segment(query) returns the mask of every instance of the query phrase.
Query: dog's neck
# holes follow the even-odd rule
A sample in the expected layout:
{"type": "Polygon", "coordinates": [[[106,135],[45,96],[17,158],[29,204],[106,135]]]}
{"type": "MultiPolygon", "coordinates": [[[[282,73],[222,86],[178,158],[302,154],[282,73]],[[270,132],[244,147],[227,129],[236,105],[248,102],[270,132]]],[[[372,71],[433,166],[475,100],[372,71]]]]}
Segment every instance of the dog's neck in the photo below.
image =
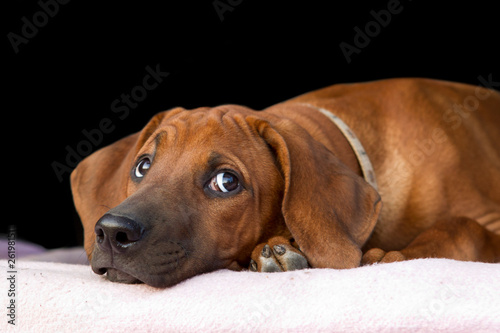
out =
{"type": "Polygon", "coordinates": [[[378,188],[375,176],[374,169],[366,152],[366,151],[360,141],[352,130],[341,119],[330,111],[323,108],[317,107],[307,104],[305,104],[311,107],[315,108],[330,119],[337,127],[342,133],[346,139],[349,143],[357,159],[363,175],[365,181],[369,183],[376,191],[378,188]]]}
{"type": "Polygon", "coordinates": [[[338,157],[342,162],[356,173],[362,177],[373,187],[378,191],[374,170],[367,154],[361,143],[352,130],[338,117],[328,110],[308,103],[290,101],[288,102],[277,104],[265,110],[279,116],[288,118],[300,124],[309,124],[306,128],[313,129],[309,134],[318,141],[322,143],[338,157]]]}

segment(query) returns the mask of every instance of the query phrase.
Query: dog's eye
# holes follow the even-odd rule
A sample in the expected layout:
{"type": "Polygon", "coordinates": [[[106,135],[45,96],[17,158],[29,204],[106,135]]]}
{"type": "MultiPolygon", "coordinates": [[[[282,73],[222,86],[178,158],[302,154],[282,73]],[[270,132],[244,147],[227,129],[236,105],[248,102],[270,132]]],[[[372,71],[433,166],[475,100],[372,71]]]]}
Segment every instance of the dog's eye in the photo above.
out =
{"type": "Polygon", "coordinates": [[[236,190],[239,186],[239,182],[237,177],[233,174],[229,172],[221,172],[211,179],[208,187],[212,190],[218,192],[228,192],[236,190]]]}
{"type": "Polygon", "coordinates": [[[134,174],[137,178],[141,178],[144,177],[144,176],[150,168],[151,166],[151,162],[149,158],[145,157],[138,162],[135,169],[134,174]]]}

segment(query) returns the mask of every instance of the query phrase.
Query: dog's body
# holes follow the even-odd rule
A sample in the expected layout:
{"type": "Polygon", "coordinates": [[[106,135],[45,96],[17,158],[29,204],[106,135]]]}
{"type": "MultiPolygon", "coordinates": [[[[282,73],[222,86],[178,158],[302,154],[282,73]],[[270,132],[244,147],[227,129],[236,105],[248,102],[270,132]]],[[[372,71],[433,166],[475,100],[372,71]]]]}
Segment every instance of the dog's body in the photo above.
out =
{"type": "Polygon", "coordinates": [[[338,85],[292,99],[289,103],[306,102],[331,110],[351,127],[363,144],[374,167],[380,194],[384,205],[367,247],[381,247],[388,250],[402,249],[421,232],[439,220],[460,216],[470,217],[500,235],[500,97],[498,93],[460,84],[427,80],[388,80],[369,84],[338,85]]]}
{"type": "Polygon", "coordinates": [[[257,112],[241,106],[231,105],[187,111],[179,108],[157,115],[143,131],[95,153],[82,162],[71,176],[75,202],[85,228],[85,244],[95,272],[102,274],[107,271],[111,280],[127,282],[141,281],[156,286],[167,286],[199,273],[221,268],[240,269],[248,267],[261,271],[276,271],[312,267],[351,268],[364,263],[385,262],[424,257],[439,257],[490,262],[500,262],[500,94],[491,90],[462,84],[422,79],[395,79],[359,84],[337,85],[309,93],[257,112]],[[364,147],[374,169],[378,192],[363,180],[360,166],[351,146],[339,129],[318,108],[330,111],[343,120],[358,137],[364,147]]]}

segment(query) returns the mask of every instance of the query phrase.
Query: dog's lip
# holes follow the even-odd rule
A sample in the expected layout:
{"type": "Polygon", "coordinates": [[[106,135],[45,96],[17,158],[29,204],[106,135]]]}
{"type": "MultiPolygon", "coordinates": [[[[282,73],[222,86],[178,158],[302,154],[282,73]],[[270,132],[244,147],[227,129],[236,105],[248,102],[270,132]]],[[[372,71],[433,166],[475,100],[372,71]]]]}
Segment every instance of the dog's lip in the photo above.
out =
{"type": "Polygon", "coordinates": [[[130,273],[126,272],[122,270],[112,266],[108,267],[104,266],[99,266],[91,265],[92,270],[99,275],[106,275],[106,277],[109,281],[114,282],[131,284],[140,283],[144,283],[142,281],[130,273]]]}
{"type": "Polygon", "coordinates": [[[124,271],[115,267],[96,267],[92,266],[92,270],[99,275],[105,275],[107,280],[115,283],[134,284],[140,284],[142,283],[154,287],[160,288],[164,288],[176,283],[169,282],[168,275],[164,274],[147,274],[140,278],[135,275],[135,274],[124,271]]]}
{"type": "Polygon", "coordinates": [[[191,274],[179,280],[178,270],[180,265],[184,264],[187,258],[186,253],[169,261],[163,262],[158,266],[163,266],[163,269],[159,269],[151,271],[147,269],[135,268],[128,267],[119,262],[112,257],[105,255],[100,255],[100,252],[94,252],[91,262],[91,268],[94,273],[100,275],[105,275],[106,279],[112,282],[131,284],[143,283],[151,287],[162,288],[168,287],[177,283],[191,276],[191,274]]]}
{"type": "Polygon", "coordinates": [[[118,269],[114,268],[101,268],[95,273],[102,275],[106,275],[106,279],[114,283],[135,284],[145,284],[152,287],[159,288],[165,288],[177,283],[181,281],[171,282],[162,275],[151,275],[145,276],[142,280],[130,274],[118,269]]]}
{"type": "Polygon", "coordinates": [[[98,274],[106,274],[108,280],[115,282],[121,283],[132,284],[142,283],[144,282],[135,277],[121,270],[114,268],[100,268],[98,274]]]}

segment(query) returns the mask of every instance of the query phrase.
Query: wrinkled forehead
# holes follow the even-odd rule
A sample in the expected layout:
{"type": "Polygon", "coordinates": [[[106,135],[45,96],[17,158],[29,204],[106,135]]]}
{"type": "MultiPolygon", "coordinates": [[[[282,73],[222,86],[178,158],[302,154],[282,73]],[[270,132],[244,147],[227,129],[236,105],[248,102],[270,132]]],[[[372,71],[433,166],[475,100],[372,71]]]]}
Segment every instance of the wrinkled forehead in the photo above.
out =
{"type": "Polygon", "coordinates": [[[257,137],[255,131],[246,120],[247,116],[256,114],[258,112],[239,106],[228,105],[214,108],[202,108],[191,110],[183,110],[165,118],[150,137],[147,144],[155,146],[155,154],[163,155],[166,154],[180,154],[187,151],[198,151],[202,152],[210,150],[225,151],[229,150],[233,152],[243,150],[247,147],[254,146],[260,142],[257,137]]]}

